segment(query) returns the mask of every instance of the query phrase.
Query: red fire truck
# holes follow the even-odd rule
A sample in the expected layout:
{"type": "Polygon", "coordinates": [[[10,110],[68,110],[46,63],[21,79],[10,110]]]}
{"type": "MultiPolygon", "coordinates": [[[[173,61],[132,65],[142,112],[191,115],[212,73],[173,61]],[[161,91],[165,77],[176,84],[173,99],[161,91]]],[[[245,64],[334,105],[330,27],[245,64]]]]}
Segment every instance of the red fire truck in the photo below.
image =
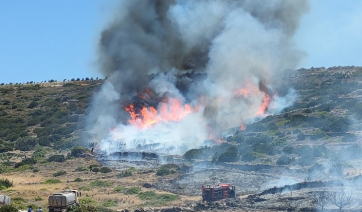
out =
{"type": "Polygon", "coordinates": [[[202,186],[202,195],[203,201],[216,201],[222,199],[230,198],[234,198],[235,196],[235,186],[233,186],[230,184],[225,184],[221,183],[216,186],[213,187],[209,186],[202,186]]]}

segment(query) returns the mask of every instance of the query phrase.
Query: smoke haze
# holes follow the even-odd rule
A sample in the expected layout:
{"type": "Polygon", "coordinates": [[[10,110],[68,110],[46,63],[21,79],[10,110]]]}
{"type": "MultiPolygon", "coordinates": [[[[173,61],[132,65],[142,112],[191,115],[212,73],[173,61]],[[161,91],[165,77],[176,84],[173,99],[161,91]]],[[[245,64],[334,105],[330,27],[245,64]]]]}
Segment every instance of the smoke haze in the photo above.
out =
{"type": "MultiPolygon", "coordinates": [[[[292,103],[295,95],[292,89],[279,93],[288,93],[284,96],[278,96],[279,78],[284,70],[296,68],[303,54],[293,43],[293,36],[298,28],[300,17],[307,12],[309,7],[307,1],[265,0],[227,1],[209,0],[198,1],[188,0],[171,1],[153,0],[134,0],[130,1],[122,1],[119,6],[119,11],[101,34],[98,48],[99,54],[99,68],[102,73],[109,77],[95,97],[88,118],[88,141],[99,143],[103,150],[113,148],[114,143],[121,142],[128,150],[144,145],[157,144],[159,148],[174,153],[181,153],[187,149],[200,146],[206,140],[220,134],[223,130],[249,122],[258,116],[264,116],[276,113],[292,103]],[[185,117],[169,122],[158,122],[151,127],[143,128],[130,124],[131,112],[124,109],[132,104],[136,114],[141,114],[141,108],[151,108],[172,107],[172,99],[177,99],[185,108],[174,112],[180,113],[185,109],[185,117]],[[186,113],[186,104],[193,111],[186,113]],[[241,93],[240,89],[248,89],[241,93]],[[265,107],[260,111],[265,102],[265,107]]],[[[138,115],[137,119],[146,118],[138,115]]]]}

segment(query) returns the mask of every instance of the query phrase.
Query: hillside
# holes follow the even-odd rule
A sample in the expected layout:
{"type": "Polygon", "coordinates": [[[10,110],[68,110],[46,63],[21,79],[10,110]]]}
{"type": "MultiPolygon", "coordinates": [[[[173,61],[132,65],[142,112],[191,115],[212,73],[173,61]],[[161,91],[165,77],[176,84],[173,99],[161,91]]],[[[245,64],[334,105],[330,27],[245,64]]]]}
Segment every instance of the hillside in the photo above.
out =
{"type": "MultiPolygon", "coordinates": [[[[13,180],[13,187],[3,188],[3,193],[12,197],[16,205],[23,208],[29,204],[46,207],[47,196],[64,188],[78,187],[83,192],[82,203],[104,208],[115,209],[169,206],[180,205],[195,209],[195,204],[200,201],[200,189],[203,184],[214,185],[221,181],[229,182],[237,186],[238,198],[243,199],[244,195],[257,194],[272,187],[304,182],[341,182],[344,187],[355,187],[351,191],[357,200],[360,200],[359,177],[362,172],[360,161],[362,154],[361,128],[362,124],[362,91],[360,87],[362,80],[362,67],[344,67],[316,68],[288,71],[281,78],[285,83],[279,93],[291,88],[295,89],[296,102],[279,113],[247,124],[243,131],[239,126],[229,130],[224,143],[189,150],[182,156],[170,156],[161,161],[125,161],[120,157],[116,161],[89,151],[92,146],[76,147],[82,144],[81,135],[85,128],[85,121],[92,97],[101,88],[102,80],[53,83],[7,85],[0,85],[0,138],[1,178],[13,180]],[[156,192],[155,196],[168,194],[163,201],[142,199],[142,194],[149,191],[156,192]],[[99,171],[89,170],[90,166],[97,167],[99,171]]],[[[288,207],[283,203],[276,203],[274,198],[287,198],[279,193],[279,196],[264,196],[264,204],[256,202],[258,197],[250,196],[253,203],[236,203],[241,211],[257,206],[272,211],[278,207],[288,207]]],[[[319,207],[305,202],[313,200],[309,190],[300,193],[300,199],[293,199],[296,207],[315,208],[319,207]]],[[[339,185],[333,184],[331,188],[337,190],[339,185]]],[[[326,205],[334,209],[332,204],[326,205]]],[[[355,203],[355,208],[361,206],[355,203]]]]}
{"type": "Polygon", "coordinates": [[[71,146],[79,138],[79,134],[84,128],[84,124],[86,112],[90,105],[91,98],[100,86],[102,82],[101,80],[93,81],[80,81],[57,83],[45,83],[27,84],[5,85],[0,86],[0,91],[1,95],[0,102],[0,137],[1,145],[0,152],[6,152],[13,148],[25,151],[33,149],[38,143],[41,146],[51,146],[55,149],[63,149],[71,146]]]}

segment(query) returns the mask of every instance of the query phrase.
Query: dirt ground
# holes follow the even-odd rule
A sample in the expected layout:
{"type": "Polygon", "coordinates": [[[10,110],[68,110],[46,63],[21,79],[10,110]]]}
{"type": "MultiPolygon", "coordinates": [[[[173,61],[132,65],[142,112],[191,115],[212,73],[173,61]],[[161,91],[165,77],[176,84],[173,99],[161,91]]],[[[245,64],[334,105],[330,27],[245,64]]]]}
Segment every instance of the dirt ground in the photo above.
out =
{"type": "MultiPolygon", "coordinates": [[[[21,198],[25,200],[22,205],[26,206],[31,204],[47,208],[47,200],[49,196],[64,189],[79,189],[82,195],[80,199],[94,204],[101,205],[108,201],[113,201],[117,204],[108,208],[118,211],[126,209],[134,211],[256,211],[312,211],[318,208],[314,194],[324,190],[334,191],[347,190],[353,187],[353,197],[356,201],[351,208],[356,210],[362,208],[362,187],[355,183],[359,176],[350,176],[343,178],[344,182],[343,186],[333,181],[318,187],[298,187],[281,189],[273,191],[273,188],[279,188],[285,185],[291,185],[305,182],[306,171],[299,167],[270,166],[262,165],[232,164],[223,164],[213,165],[207,162],[195,162],[190,170],[184,173],[178,173],[166,176],[157,176],[156,171],[160,163],[147,162],[111,161],[99,161],[96,156],[65,160],[63,163],[53,162],[41,163],[34,166],[40,171],[36,172],[30,170],[1,174],[0,178],[12,180],[14,186],[1,192],[15,200],[21,198]],[[201,201],[201,185],[215,185],[219,183],[230,183],[236,187],[237,198],[208,203],[201,201]],[[161,205],[154,205],[144,200],[139,199],[136,194],[127,194],[113,191],[117,187],[129,188],[139,187],[141,192],[150,191],[178,195],[179,198],[161,205]],[[96,164],[100,166],[105,166],[113,168],[111,173],[91,172],[88,167],[96,164]],[[131,167],[136,167],[136,171],[131,176],[119,178],[118,175],[131,167]],[[91,186],[91,182],[98,181],[111,183],[104,187],[91,186]],[[51,184],[44,184],[48,179],[59,179],[61,183],[51,184]],[[54,177],[53,174],[60,171],[66,171],[65,175],[54,177]],[[83,180],[80,182],[76,182],[77,177],[83,180]],[[81,167],[83,167],[83,171],[75,171],[81,167]]],[[[334,205],[326,203],[325,207],[331,210],[337,209],[334,205]]],[[[353,172],[347,169],[348,174],[353,172]]]]}

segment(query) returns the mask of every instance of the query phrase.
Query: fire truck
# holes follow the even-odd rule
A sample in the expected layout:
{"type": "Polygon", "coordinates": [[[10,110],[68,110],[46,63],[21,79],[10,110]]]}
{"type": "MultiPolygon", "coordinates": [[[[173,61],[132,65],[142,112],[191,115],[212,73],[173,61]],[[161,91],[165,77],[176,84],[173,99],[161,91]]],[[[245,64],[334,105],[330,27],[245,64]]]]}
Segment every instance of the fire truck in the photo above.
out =
{"type": "Polygon", "coordinates": [[[202,186],[202,195],[203,201],[216,201],[222,199],[230,198],[234,198],[235,196],[235,186],[230,185],[232,184],[227,184],[221,183],[216,186],[213,187],[209,186],[202,186]]]}

